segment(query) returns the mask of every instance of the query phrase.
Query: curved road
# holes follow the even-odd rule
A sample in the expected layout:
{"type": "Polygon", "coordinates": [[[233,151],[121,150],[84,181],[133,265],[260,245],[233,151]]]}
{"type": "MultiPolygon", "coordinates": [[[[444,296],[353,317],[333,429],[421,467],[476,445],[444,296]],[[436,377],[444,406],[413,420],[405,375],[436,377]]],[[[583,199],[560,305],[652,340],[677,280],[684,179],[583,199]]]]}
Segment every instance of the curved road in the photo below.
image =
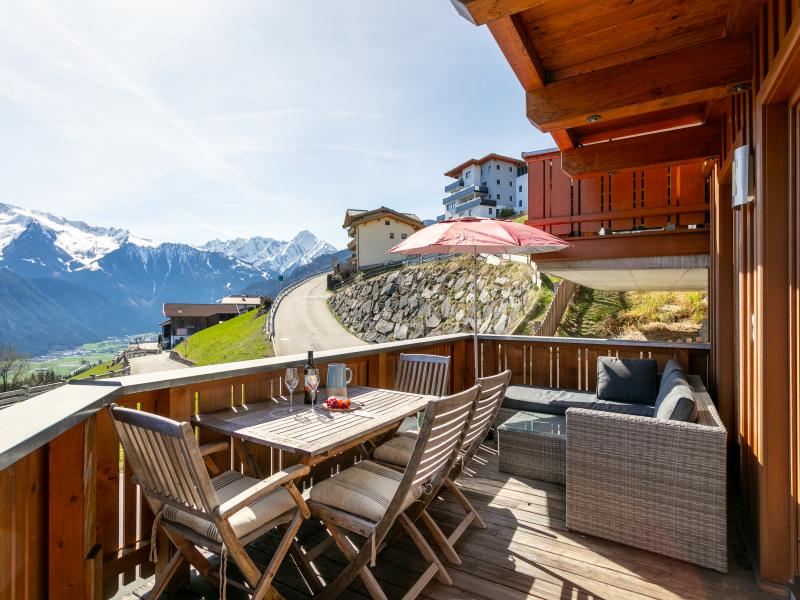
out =
{"type": "Polygon", "coordinates": [[[131,375],[159,372],[169,370],[189,368],[188,365],[174,361],[169,358],[169,352],[164,352],[157,354],[152,354],[136,357],[129,359],[131,375]]]}
{"type": "Polygon", "coordinates": [[[339,324],[328,308],[327,299],[332,295],[327,289],[327,275],[323,274],[308,281],[286,295],[279,304],[275,317],[275,338],[273,342],[275,356],[303,353],[309,350],[324,350],[365,345],[363,341],[351,334],[339,324]]]}

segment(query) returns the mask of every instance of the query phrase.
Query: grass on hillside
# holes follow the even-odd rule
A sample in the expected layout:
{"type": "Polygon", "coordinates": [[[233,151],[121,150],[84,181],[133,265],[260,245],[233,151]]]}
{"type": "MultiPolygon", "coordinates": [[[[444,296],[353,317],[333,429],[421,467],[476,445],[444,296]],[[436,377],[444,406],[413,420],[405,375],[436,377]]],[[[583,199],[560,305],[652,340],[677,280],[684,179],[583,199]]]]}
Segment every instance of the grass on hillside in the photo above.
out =
{"type": "Polygon", "coordinates": [[[665,341],[698,337],[703,320],[708,316],[707,294],[703,292],[626,292],[594,290],[580,286],[559,327],[558,335],[574,337],[595,337],[665,341]]]}
{"type": "Polygon", "coordinates": [[[554,279],[542,273],[541,278],[542,283],[538,290],[532,306],[523,320],[515,332],[517,335],[533,335],[536,333],[534,329],[534,323],[543,319],[552,300],[554,293],[554,279]]]}
{"type": "Polygon", "coordinates": [[[102,362],[87,370],[71,378],[75,380],[88,378],[94,376],[104,375],[111,371],[116,371],[122,369],[123,365],[120,363],[112,366],[111,360],[102,362]]]}
{"type": "Polygon", "coordinates": [[[258,316],[258,310],[254,310],[196,333],[187,340],[178,345],[175,349],[180,355],[200,366],[269,357],[273,355],[272,345],[267,340],[263,332],[267,314],[258,316]]]}

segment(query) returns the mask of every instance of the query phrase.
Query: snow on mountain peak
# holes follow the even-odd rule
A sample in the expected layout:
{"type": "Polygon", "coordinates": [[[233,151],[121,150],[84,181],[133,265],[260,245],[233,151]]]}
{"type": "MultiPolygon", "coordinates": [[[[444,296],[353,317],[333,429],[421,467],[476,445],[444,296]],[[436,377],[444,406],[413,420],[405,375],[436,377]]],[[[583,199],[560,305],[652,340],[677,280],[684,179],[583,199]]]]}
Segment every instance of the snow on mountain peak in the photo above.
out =
{"type": "Polygon", "coordinates": [[[125,229],[109,227],[93,227],[81,221],[73,221],[44,212],[0,203],[0,261],[3,250],[30,227],[34,225],[53,233],[55,246],[62,250],[78,264],[78,268],[99,269],[98,260],[127,242],[142,246],[158,246],[155,242],[131,234],[125,229]]]}
{"type": "Polygon", "coordinates": [[[264,237],[240,238],[225,241],[216,239],[198,247],[204,250],[219,252],[260,268],[280,273],[288,273],[295,269],[308,263],[321,254],[333,253],[337,250],[328,243],[318,238],[311,232],[305,230],[300,232],[287,242],[264,237]]]}

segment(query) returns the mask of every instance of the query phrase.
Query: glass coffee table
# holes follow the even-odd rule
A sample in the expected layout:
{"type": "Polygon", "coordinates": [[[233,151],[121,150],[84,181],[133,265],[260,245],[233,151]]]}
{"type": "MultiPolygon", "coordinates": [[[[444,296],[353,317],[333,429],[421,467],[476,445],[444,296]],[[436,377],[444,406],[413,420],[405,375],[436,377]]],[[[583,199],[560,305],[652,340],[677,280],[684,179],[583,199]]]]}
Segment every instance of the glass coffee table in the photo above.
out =
{"type": "Polygon", "coordinates": [[[566,416],[560,415],[520,411],[509,418],[497,428],[500,471],[528,478],[564,484],[566,465],[566,416]]]}

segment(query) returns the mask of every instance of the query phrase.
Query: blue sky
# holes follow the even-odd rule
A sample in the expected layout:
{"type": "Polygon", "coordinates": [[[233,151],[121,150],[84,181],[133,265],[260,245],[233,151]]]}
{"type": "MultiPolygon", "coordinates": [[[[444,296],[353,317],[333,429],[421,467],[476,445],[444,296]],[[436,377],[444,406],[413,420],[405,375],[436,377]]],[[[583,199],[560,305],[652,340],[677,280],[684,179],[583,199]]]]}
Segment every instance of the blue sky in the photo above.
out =
{"type": "Polygon", "coordinates": [[[517,156],[523,151],[552,146],[551,138],[536,131],[525,119],[523,91],[488,31],[461,20],[447,0],[340,0],[248,1],[156,0],[34,1],[4,2],[0,37],[0,200],[102,225],[121,226],[156,240],[201,243],[210,239],[260,235],[286,239],[305,228],[341,247],[347,242],[341,224],[345,208],[371,208],[383,205],[431,218],[440,212],[446,170],[466,159],[496,152],[517,156]]]}

